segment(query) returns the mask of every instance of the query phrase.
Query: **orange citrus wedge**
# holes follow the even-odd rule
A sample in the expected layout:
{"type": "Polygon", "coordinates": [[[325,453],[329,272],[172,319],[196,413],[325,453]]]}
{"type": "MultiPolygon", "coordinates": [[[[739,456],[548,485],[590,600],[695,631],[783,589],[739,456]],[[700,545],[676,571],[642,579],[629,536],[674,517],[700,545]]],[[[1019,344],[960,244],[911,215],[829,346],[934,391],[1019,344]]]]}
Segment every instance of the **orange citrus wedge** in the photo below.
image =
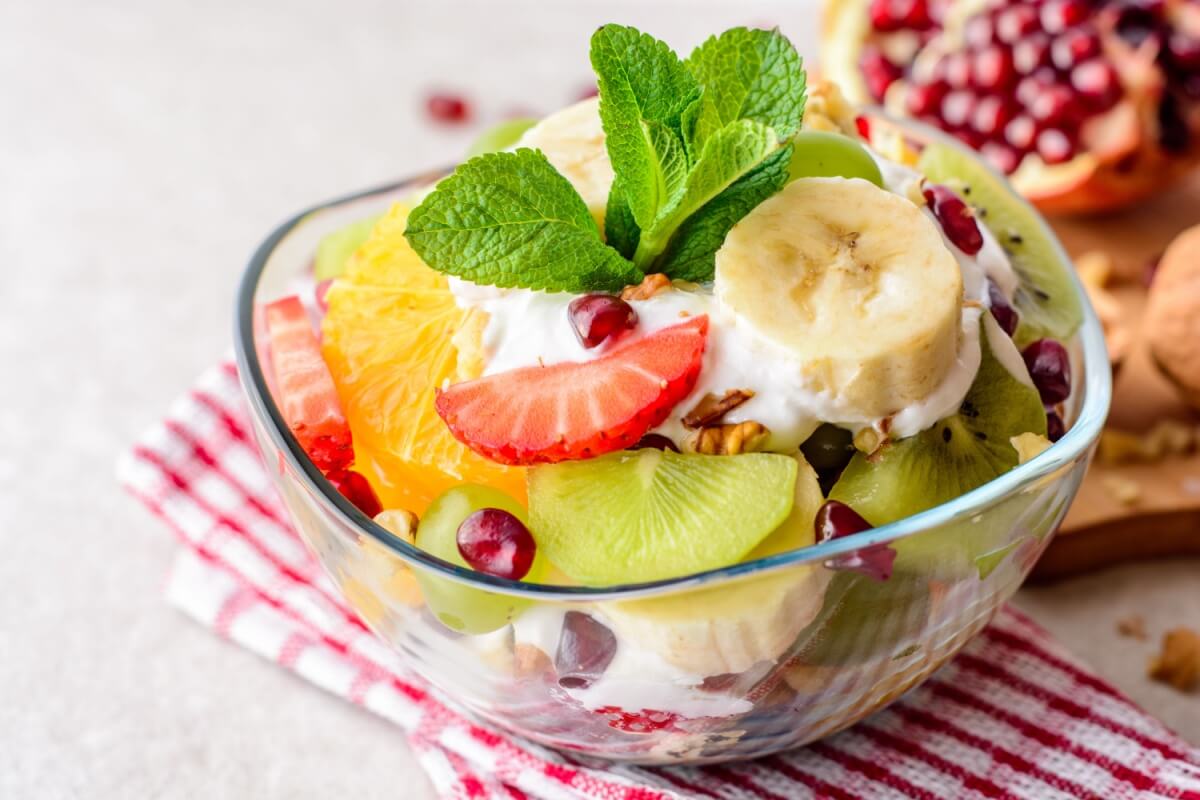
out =
{"type": "Polygon", "coordinates": [[[478,339],[484,319],[478,314],[458,308],[443,275],[429,268],[409,246],[403,235],[409,209],[398,203],[378,222],[367,242],[350,258],[344,274],[333,283],[327,295],[328,311],[323,322],[323,355],[331,371],[353,435],[357,468],[370,478],[385,508],[403,508],[419,514],[445,489],[462,482],[489,484],[525,501],[524,470],[495,464],[469,450],[452,436],[434,409],[435,388],[479,376],[478,339]]]}

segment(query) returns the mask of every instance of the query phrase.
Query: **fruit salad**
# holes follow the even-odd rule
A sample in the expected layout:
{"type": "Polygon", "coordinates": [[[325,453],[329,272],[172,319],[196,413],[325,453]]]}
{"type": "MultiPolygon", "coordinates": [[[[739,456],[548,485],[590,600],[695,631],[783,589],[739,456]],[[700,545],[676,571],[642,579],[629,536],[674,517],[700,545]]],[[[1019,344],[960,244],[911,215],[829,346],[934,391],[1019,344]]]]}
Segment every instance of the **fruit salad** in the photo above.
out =
{"type": "MultiPolygon", "coordinates": [[[[264,307],[272,389],[283,417],[315,466],[363,513],[425,553],[462,570],[512,582],[598,588],[647,583],[728,568],[858,534],[945,503],[998,477],[1064,434],[1073,384],[1068,344],[1083,317],[1072,280],[1044,223],[981,161],[952,143],[917,144],[881,119],[862,118],[832,84],[810,84],[795,48],[777,31],[736,28],[707,39],[684,60],[662,42],[631,28],[607,24],[590,41],[599,95],[534,122],[509,122],[486,135],[454,172],[383,214],[332,234],[317,250],[312,288],[264,307]]],[[[914,569],[935,548],[943,578],[982,580],[1012,548],[988,552],[985,524],[969,539],[867,545],[817,565],[696,592],[573,608],[492,592],[423,569],[405,573],[404,602],[422,609],[455,643],[554,688],[554,696],[615,730],[636,734],[746,713],[756,701],[743,689],[796,657],[797,636],[835,613],[853,621],[861,588],[907,608],[914,569]]],[[[805,655],[816,669],[848,659],[830,639],[805,655]]]]}

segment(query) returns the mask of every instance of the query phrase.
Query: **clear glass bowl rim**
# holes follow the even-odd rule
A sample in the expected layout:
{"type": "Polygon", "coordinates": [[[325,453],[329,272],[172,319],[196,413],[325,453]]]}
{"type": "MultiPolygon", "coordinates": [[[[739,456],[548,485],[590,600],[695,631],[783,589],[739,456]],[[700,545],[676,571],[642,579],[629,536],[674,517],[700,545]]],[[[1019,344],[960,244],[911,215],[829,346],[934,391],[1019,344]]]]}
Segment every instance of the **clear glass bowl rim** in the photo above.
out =
{"type": "MultiPolygon", "coordinates": [[[[628,599],[679,592],[806,564],[816,564],[871,545],[884,544],[983,513],[992,504],[1065,467],[1084,455],[1099,437],[1111,403],[1111,370],[1102,328],[1077,274],[1072,271],[1071,279],[1085,318],[1076,336],[1082,348],[1085,381],[1084,402],[1075,421],[1064,437],[1034,458],[974,490],[918,514],[861,533],[785,553],[689,575],[649,582],[601,587],[570,586],[524,583],[483,574],[446,562],[419,549],[374,522],[338,492],[304,454],[269,394],[254,344],[254,305],[258,282],[278,244],[311,215],[330,208],[428,182],[450,171],[443,169],[321,202],[291,217],[274,229],[255,251],[241,279],[235,303],[234,337],[239,376],[252,411],[309,493],[316,498],[325,513],[350,530],[356,530],[412,566],[488,591],[543,601],[581,602],[628,599]]],[[[882,117],[927,139],[935,139],[965,151],[963,146],[937,129],[908,120],[897,120],[872,108],[871,115],[882,117]]],[[[1064,263],[1072,263],[1057,237],[1038,213],[1039,220],[1064,263]]]]}

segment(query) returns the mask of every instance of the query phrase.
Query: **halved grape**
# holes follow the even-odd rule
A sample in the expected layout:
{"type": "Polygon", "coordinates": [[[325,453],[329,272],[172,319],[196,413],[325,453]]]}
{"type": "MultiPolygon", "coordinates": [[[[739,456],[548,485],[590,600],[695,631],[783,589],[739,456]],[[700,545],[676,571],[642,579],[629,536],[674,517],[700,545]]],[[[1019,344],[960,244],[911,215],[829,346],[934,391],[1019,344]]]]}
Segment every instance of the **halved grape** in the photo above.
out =
{"type": "Polygon", "coordinates": [[[318,244],[314,259],[314,275],[317,282],[338,277],[343,273],[347,261],[360,246],[368,239],[373,228],[382,215],[376,215],[349,224],[325,236],[318,244]]]}
{"type": "Polygon", "coordinates": [[[498,123],[482,133],[471,145],[467,152],[467,158],[508,149],[517,143],[525,132],[536,123],[537,119],[527,118],[514,118],[498,123]]]}
{"type": "Polygon", "coordinates": [[[789,181],[804,177],[830,177],[861,178],[883,187],[883,178],[877,163],[862,145],[845,135],[821,131],[802,131],[795,136],[792,143],[793,153],[789,168],[789,181]]]}
{"type": "MultiPolygon", "coordinates": [[[[470,568],[459,552],[457,541],[458,528],[469,515],[484,508],[496,508],[510,513],[528,526],[526,512],[512,497],[497,489],[480,485],[464,484],[448,489],[430,505],[419,524],[415,542],[417,547],[455,565],[470,568]]],[[[482,591],[435,575],[423,569],[415,569],[415,573],[430,609],[441,622],[453,630],[465,633],[483,633],[498,629],[508,623],[528,602],[518,598],[482,591]]],[[[545,572],[545,562],[539,552],[524,580],[531,582],[541,582],[545,572]]]]}

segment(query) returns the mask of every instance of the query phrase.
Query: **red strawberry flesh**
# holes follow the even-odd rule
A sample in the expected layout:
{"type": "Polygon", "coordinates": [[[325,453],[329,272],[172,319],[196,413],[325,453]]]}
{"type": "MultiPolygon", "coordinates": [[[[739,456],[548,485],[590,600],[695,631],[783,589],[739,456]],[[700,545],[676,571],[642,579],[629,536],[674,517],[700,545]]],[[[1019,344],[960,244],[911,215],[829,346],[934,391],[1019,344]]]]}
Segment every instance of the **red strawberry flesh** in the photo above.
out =
{"type": "Polygon", "coordinates": [[[700,371],[708,330],[707,316],[700,316],[635,340],[619,342],[609,353],[591,361],[522,368],[450,386],[437,394],[435,408],[455,437],[476,452],[496,462],[513,465],[527,465],[593,457],[633,446],[651,429],[662,423],[674,407],[693,390],[700,371]]]}

